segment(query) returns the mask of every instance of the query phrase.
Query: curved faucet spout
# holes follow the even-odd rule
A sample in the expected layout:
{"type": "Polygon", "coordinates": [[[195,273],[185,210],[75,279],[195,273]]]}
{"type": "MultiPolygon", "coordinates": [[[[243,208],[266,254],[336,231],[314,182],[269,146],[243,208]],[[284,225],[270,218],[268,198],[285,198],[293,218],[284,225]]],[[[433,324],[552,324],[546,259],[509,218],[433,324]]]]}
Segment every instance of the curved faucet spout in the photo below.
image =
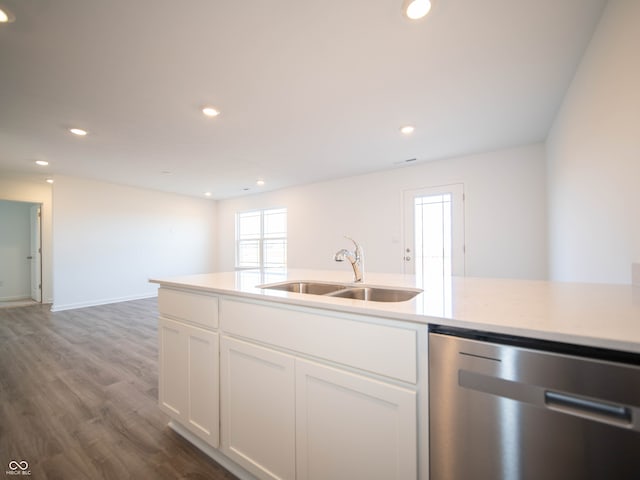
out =
{"type": "Polygon", "coordinates": [[[343,262],[346,258],[350,262],[354,272],[354,282],[357,283],[363,282],[364,272],[364,255],[361,247],[352,237],[344,236],[353,242],[355,247],[354,251],[352,252],[346,249],[339,250],[334,256],[334,260],[338,262],[343,262]]]}
{"type": "Polygon", "coordinates": [[[334,256],[334,260],[337,262],[342,262],[350,256],[352,256],[352,253],[345,249],[340,249],[334,256]]]}

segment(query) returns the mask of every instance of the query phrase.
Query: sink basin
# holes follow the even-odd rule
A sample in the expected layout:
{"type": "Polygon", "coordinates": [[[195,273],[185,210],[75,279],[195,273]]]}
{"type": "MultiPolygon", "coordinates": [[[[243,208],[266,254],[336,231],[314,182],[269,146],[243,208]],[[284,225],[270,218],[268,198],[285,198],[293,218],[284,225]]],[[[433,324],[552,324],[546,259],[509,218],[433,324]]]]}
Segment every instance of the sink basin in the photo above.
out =
{"type": "Polygon", "coordinates": [[[367,301],[382,302],[400,302],[409,300],[413,298],[417,295],[422,292],[422,290],[412,289],[400,289],[376,287],[351,287],[331,293],[329,293],[329,296],[354,299],[367,301]]]}
{"type": "Polygon", "coordinates": [[[302,293],[318,295],[323,295],[345,289],[345,285],[319,282],[312,282],[296,281],[294,282],[289,282],[267,285],[261,285],[260,288],[266,289],[286,291],[296,293],[302,293]]]}
{"type": "Polygon", "coordinates": [[[257,286],[262,289],[276,290],[288,292],[328,296],[378,302],[400,302],[412,299],[423,291],[418,289],[409,289],[378,287],[364,286],[356,286],[333,283],[305,281],[291,281],[287,282],[263,285],[257,286]]]}

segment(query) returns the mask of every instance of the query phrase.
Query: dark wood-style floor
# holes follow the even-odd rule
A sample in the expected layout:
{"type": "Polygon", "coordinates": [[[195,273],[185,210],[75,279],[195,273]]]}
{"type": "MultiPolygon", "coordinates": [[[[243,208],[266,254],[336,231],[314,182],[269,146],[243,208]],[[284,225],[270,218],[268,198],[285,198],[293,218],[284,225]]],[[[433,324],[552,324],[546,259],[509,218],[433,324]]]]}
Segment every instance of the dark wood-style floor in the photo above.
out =
{"type": "Polygon", "coordinates": [[[10,462],[28,462],[32,479],[234,479],[232,475],[167,427],[168,417],[159,411],[157,404],[157,320],[156,299],[150,299],[54,313],[41,305],[4,309],[0,309],[0,474],[5,473],[10,462]]]}

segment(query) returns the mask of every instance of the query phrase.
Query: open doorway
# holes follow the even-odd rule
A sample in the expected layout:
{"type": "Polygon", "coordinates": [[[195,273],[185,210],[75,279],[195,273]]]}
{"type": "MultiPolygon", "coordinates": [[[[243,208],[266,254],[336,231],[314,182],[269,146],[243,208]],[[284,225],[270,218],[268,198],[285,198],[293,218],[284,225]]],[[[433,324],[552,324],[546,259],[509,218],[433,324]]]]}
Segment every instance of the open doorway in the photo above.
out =
{"type": "Polygon", "coordinates": [[[42,302],[42,245],[41,204],[15,201],[0,200],[0,307],[15,306],[42,302]]]}

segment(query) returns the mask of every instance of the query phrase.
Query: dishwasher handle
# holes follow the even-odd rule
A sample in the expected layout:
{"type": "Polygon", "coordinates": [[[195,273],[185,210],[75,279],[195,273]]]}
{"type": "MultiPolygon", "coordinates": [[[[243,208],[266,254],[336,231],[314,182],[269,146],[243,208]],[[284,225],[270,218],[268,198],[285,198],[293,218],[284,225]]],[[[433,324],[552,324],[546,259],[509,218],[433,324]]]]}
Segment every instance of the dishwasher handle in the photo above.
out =
{"type": "Polygon", "coordinates": [[[563,412],[598,421],[604,421],[621,425],[632,426],[632,413],[630,408],[623,406],[559,392],[553,391],[545,391],[544,396],[545,404],[551,409],[563,412]]]}
{"type": "Polygon", "coordinates": [[[491,375],[460,369],[458,373],[458,385],[463,388],[469,389],[525,403],[564,414],[623,428],[640,431],[640,423],[634,425],[634,420],[637,416],[638,412],[637,408],[605,401],[588,397],[551,390],[544,387],[501,378],[491,375]]]}

